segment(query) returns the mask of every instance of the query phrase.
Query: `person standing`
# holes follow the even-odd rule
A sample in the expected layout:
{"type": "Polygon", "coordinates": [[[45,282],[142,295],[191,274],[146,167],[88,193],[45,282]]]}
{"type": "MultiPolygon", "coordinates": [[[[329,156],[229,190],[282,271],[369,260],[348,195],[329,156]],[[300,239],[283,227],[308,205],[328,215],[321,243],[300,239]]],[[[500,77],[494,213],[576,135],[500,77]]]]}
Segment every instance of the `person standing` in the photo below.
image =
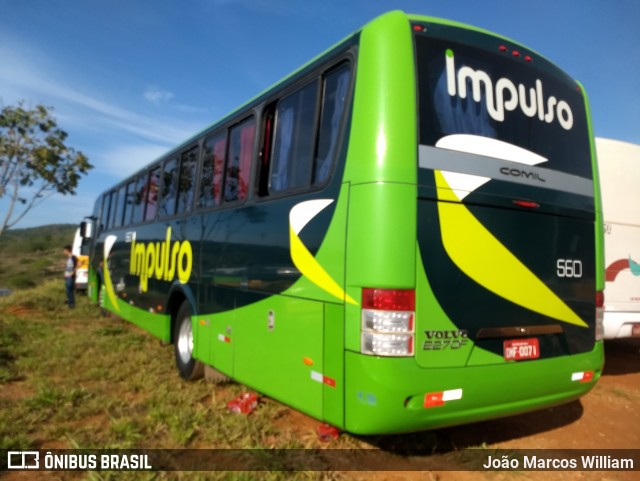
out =
{"type": "Polygon", "coordinates": [[[77,267],[77,257],[72,254],[72,249],[70,245],[66,245],[64,248],[64,253],[67,258],[64,271],[67,302],[69,308],[75,308],[75,298],[74,294],[75,288],[75,279],[77,267]]]}

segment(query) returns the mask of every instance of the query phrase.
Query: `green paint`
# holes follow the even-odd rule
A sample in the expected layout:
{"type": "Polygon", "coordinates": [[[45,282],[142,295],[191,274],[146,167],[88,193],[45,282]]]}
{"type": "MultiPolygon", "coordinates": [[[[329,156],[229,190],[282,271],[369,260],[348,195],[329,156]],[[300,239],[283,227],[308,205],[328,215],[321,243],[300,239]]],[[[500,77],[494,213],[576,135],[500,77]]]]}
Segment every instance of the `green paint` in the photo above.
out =
{"type": "Polygon", "coordinates": [[[171,342],[171,319],[169,315],[152,312],[139,308],[134,305],[120,298],[115,298],[118,304],[117,308],[111,303],[110,296],[106,295],[106,287],[102,286],[103,291],[102,300],[103,304],[102,307],[116,313],[123,318],[133,323],[139,327],[149,332],[164,342],[171,342]]]}
{"type": "Polygon", "coordinates": [[[347,381],[345,396],[346,431],[361,434],[413,431],[431,429],[513,415],[566,403],[579,398],[595,387],[595,382],[581,383],[570,379],[571,373],[597,368],[594,382],[600,376],[604,360],[604,345],[599,341],[590,353],[530,362],[474,367],[421,369],[410,359],[388,359],[365,356],[350,352],[346,353],[345,366],[347,381]],[[425,409],[423,405],[425,393],[435,392],[462,388],[462,399],[447,402],[442,406],[425,409]],[[363,404],[359,399],[358,392],[374,393],[377,399],[377,405],[363,404]]]}

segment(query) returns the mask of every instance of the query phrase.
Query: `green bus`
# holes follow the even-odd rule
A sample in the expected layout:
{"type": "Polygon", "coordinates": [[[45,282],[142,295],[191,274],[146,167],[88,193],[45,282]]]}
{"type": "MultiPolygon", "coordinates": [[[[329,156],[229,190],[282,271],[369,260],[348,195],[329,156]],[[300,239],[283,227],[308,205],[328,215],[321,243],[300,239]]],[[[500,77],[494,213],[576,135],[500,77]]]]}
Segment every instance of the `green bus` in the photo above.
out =
{"type": "Polygon", "coordinates": [[[595,152],[587,99],[582,86],[541,55],[513,41],[467,25],[395,11],[379,17],[252,100],[98,197],[92,217],[90,294],[100,305],[174,346],[178,373],[187,380],[201,376],[205,366],[331,425],[359,434],[411,432],[511,415],[573,401],[591,390],[602,372],[603,236],[595,152]]]}

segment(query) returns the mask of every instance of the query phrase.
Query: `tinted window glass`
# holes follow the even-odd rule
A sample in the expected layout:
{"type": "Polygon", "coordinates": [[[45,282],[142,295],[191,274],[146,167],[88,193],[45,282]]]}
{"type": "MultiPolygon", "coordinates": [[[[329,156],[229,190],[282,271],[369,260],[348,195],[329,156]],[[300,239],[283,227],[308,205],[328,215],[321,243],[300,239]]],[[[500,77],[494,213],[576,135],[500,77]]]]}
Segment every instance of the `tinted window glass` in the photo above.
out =
{"type": "Polygon", "coordinates": [[[195,180],[197,161],[197,146],[182,154],[181,162],[180,177],[178,189],[178,195],[177,214],[190,212],[192,206],[194,195],[196,178],[195,180]]]}
{"type": "Polygon", "coordinates": [[[135,181],[132,181],[127,184],[126,195],[126,204],[123,225],[127,225],[131,222],[133,210],[135,203],[135,181]]]}
{"type": "Polygon", "coordinates": [[[225,180],[224,200],[227,202],[245,199],[248,193],[250,170],[253,154],[253,145],[255,130],[255,120],[250,118],[230,130],[230,141],[225,180]]]}
{"type": "Polygon", "coordinates": [[[325,76],[324,87],[317,151],[315,160],[314,183],[322,183],[329,177],[339,138],[341,122],[345,108],[348,91],[350,75],[349,66],[343,65],[325,76]]]}
{"type": "Polygon", "coordinates": [[[165,162],[162,177],[162,182],[160,204],[160,217],[165,217],[173,215],[175,212],[176,199],[177,195],[178,175],[178,166],[177,159],[174,158],[165,162]]]}
{"type": "MultiPolygon", "coordinates": [[[[590,150],[583,95],[575,82],[538,56],[531,63],[522,58],[501,54],[498,49],[499,42],[495,40],[495,52],[450,40],[418,34],[415,38],[417,59],[420,144],[434,146],[444,137],[456,134],[469,134],[496,139],[528,150],[546,158],[543,167],[584,177],[591,178],[590,150]]],[[[447,35],[454,37],[457,29],[451,28],[447,35]]],[[[494,38],[483,35],[479,42],[494,38]]]]}
{"type": "Polygon", "coordinates": [[[135,193],[134,196],[134,207],[133,214],[132,223],[137,223],[142,221],[144,217],[145,198],[146,190],[145,186],[146,184],[146,175],[141,175],[136,181],[135,193]]]}
{"type": "Polygon", "coordinates": [[[125,207],[126,190],[126,186],[122,186],[118,191],[117,200],[117,208],[115,222],[115,227],[119,227],[123,225],[123,218],[125,207]]]}
{"type": "Polygon", "coordinates": [[[199,207],[211,207],[220,203],[220,198],[224,168],[224,161],[226,145],[226,134],[221,134],[206,140],[204,146],[204,150],[202,171],[200,183],[199,207]]]}
{"type": "Polygon", "coordinates": [[[117,198],[117,194],[114,190],[110,195],[110,205],[109,214],[108,229],[113,228],[116,216],[117,198]]]}
{"type": "Polygon", "coordinates": [[[100,230],[108,229],[108,223],[110,203],[110,193],[106,193],[103,197],[102,202],[101,217],[100,226],[100,230]]]}
{"type": "Polygon", "coordinates": [[[159,189],[160,171],[159,165],[150,172],[146,188],[146,201],[145,220],[151,220],[155,219],[157,210],[159,189]]]}
{"type": "Polygon", "coordinates": [[[276,111],[276,125],[274,138],[270,180],[270,191],[275,192],[309,185],[311,180],[312,159],[315,136],[314,128],[316,115],[317,93],[317,83],[314,82],[279,102],[276,111]]]}

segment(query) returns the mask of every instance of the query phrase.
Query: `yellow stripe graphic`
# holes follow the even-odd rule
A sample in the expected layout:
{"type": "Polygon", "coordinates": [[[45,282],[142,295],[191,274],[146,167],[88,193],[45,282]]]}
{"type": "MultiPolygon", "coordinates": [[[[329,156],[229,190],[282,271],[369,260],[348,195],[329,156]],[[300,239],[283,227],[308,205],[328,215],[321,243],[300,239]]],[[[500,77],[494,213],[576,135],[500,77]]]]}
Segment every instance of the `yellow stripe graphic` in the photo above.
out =
{"type": "Polygon", "coordinates": [[[589,326],[516,257],[488,230],[483,226],[459,200],[449,186],[441,172],[434,170],[438,194],[438,207],[443,245],[451,260],[467,275],[476,282],[497,295],[534,312],[568,323],[583,327],[589,326]]]}
{"type": "Polygon", "coordinates": [[[105,286],[106,291],[110,301],[114,307],[115,311],[119,311],[119,308],[117,300],[113,287],[108,266],[108,259],[112,248],[118,236],[110,235],[106,237],[104,247],[103,274],[105,286]]]}
{"type": "Polygon", "coordinates": [[[357,306],[357,302],[347,294],[344,290],[327,272],[313,256],[298,236],[299,233],[305,225],[327,206],[334,201],[330,199],[315,199],[317,200],[306,201],[298,204],[293,207],[290,212],[290,253],[293,263],[299,271],[313,283],[336,298],[340,299],[357,306]]]}

